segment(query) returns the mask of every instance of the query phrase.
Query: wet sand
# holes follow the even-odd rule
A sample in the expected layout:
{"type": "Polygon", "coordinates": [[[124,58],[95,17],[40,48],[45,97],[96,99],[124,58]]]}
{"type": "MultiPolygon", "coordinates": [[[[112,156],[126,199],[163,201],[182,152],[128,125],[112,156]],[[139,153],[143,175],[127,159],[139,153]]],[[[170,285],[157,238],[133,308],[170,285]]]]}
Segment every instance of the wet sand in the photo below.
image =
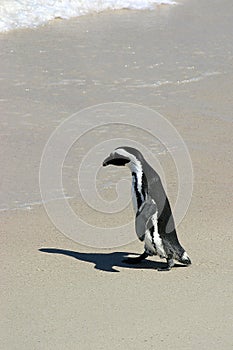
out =
{"type": "MultiPolygon", "coordinates": [[[[32,30],[22,30],[0,35],[1,61],[0,111],[1,119],[1,246],[2,276],[1,349],[93,349],[155,349],[180,348],[181,344],[186,349],[232,349],[232,233],[232,112],[233,58],[231,2],[189,0],[172,8],[162,7],[153,12],[122,11],[89,16],[67,21],[56,20],[43,27],[32,30]],[[163,261],[153,257],[136,267],[128,266],[120,261],[129,253],[141,253],[143,248],[140,242],[135,241],[125,246],[108,249],[86,247],[69,239],[58,230],[49,219],[41,202],[39,183],[39,167],[43,149],[50,135],[59,124],[71,115],[86,107],[111,101],[142,104],[159,112],[173,124],[186,143],[192,160],[194,175],[194,188],[190,207],[178,230],[180,240],[194,262],[190,268],[177,267],[167,274],[156,271],[163,261]]],[[[74,186],[75,168],[67,176],[64,185],[79,211],[82,204],[74,186]]],[[[160,157],[165,166],[169,196],[173,203],[176,193],[173,177],[174,170],[166,158],[160,157]]],[[[80,162],[90,140],[84,140],[82,152],[74,151],[66,166],[80,162]]],[[[126,221],[133,213],[131,208],[112,216],[114,224],[126,221]]],[[[92,220],[101,220],[96,212],[89,210],[92,220]]],[[[103,134],[96,132],[94,141],[102,140],[103,134]]],[[[140,139],[140,132],[135,130],[134,139],[140,139]]],[[[133,136],[126,129],[124,137],[133,136]]],[[[101,190],[105,196],[112,190],[101,190]]],[[[112,132],[111,137],[116,137],[117,132],[112,132]]]]}

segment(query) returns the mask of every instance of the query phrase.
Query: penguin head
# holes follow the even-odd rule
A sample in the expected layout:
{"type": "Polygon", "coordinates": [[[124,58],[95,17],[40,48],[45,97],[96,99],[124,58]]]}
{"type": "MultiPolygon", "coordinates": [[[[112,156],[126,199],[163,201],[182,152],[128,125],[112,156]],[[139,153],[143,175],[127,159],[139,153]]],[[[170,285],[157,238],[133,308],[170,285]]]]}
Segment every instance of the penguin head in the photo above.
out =
{"type": "Polygon", "coordinates": [[[141,164],[142,160],[144,159],[142,155],[137,149],[130,147],[125,146],[123,147],[119,147],[114,150],[110,155],[110,156],[105,159],[103,163],[103,166],[113,165],[118,166],[124,166],[126,165],[131,169],[140,164],[141,164]]]}

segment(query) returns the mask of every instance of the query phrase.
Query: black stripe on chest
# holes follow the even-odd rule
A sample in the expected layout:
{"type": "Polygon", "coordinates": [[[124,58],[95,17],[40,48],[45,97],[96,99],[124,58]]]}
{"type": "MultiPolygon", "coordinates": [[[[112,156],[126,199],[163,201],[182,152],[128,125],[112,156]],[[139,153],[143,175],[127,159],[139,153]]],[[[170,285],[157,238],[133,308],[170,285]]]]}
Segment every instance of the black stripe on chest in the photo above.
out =
{"type": "Polygon", "coordinates": [[[142,173],[142,187],[141,192],[139,191],[138,186],[138,180],[137,176],[135,172],[132,172],[133,182],[134,189],[136,197],[138,210],[140,208],[142,204],[145,199],[147,191],[147,182],[144,173],[142,173]]]}

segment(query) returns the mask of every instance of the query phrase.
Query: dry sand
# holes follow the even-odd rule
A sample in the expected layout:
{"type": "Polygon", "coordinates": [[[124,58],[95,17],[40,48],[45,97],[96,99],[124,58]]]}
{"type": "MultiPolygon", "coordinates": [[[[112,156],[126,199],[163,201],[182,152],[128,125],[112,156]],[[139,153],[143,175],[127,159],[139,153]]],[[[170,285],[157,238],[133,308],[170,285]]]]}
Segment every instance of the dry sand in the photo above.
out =
{"type": "Polygon", "coordinates": [[[85,17],[69,21],[55,21],[42,28],[16,31],[1,36],[1,91],[0,95],[1,135],[1,209],[1,286],[1,349],[134,349],[219,349],[229,350],[233,348],[232,325],[232,207],[232,94],[233,80],[232,3],[228,1],[212,1],[186,0],[180,6],[151,12],[124,11],[85,17]],[[50,134],[59,123],[81,108],[108,101],[120,101],[136,103],[151,107],[164,115],[176,127],[188,146],[192,160],[195,178],[192,201],[186,216],[178,228],[179,237],[193,260],[191,268],[175,268],[169,273],[158,273],[156,258],[151,258],[136,268],[120,263],[124,253],[142,253],[142,245],[137,241],[123,247],[106,250],[85,247],[67,238],[54,227],[41,204],[32,204],[40,201],[38,180],[39,164],[43,148],[50,134]],[[40,248],[53,248],[51,254],[39,251],[40,248]],[[165,83],[156,87],[153,83],[159,81],[165,83]],[[19,209],[24,203],[26,208],[19,209]]]}

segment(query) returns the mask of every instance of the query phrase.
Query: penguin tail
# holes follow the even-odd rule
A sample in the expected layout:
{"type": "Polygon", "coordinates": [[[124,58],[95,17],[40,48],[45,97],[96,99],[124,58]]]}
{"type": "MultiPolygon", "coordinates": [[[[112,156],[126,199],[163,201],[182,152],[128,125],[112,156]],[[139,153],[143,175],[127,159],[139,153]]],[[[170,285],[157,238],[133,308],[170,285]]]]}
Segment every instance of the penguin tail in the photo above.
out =
{"type": "Polygon", "coordinates": [[[184,252],[179,260],[180,262],[186,265],[190,265],[192,263],[191,260],[188,255],[186,251],[184,251],[184,252]]]}

